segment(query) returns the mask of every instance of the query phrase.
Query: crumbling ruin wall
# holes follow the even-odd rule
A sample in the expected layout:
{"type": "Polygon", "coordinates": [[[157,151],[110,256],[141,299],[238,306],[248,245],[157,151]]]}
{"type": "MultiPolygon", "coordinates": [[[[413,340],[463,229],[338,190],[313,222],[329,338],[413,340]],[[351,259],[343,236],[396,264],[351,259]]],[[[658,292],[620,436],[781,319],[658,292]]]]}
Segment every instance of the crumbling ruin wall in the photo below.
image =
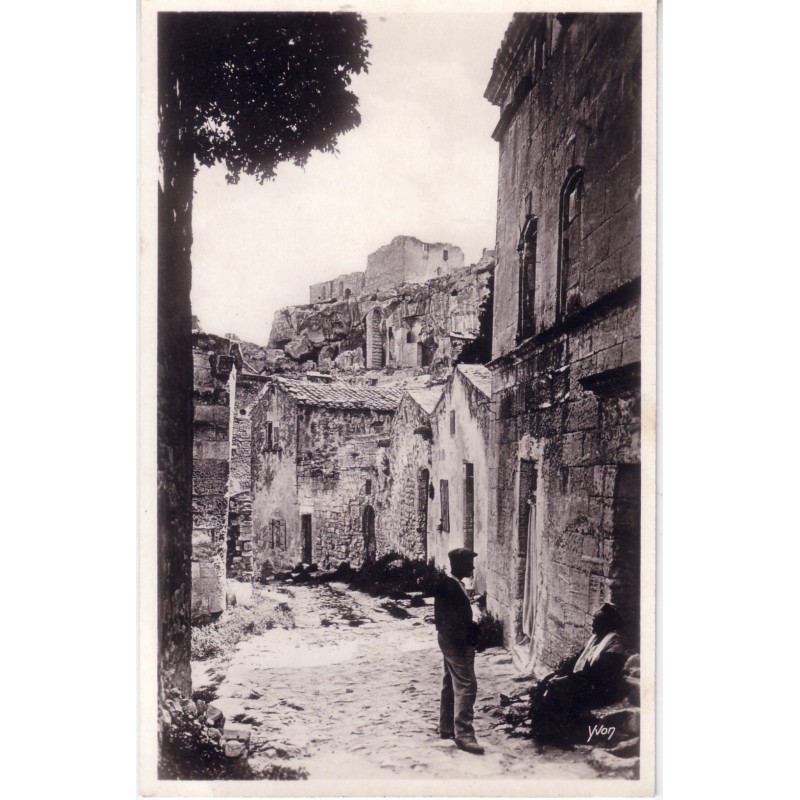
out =
{"type": "Polygon", "coordinates": [[[393,419],[390,434],[390,446],[387,451],[388,469],[381,470],[378,478],[381,538],[386,552],[397,552],[413,559],[428,560],[429,503],[428,498],[431,468],[431,444],[432,434],[429,416],[411,396],[405,394],[393,419]]]}
{"type": "Polygon", "coordinates": [[[365,272],[358,271],[340,275],[331,280],[311,285],[309,292],[309,303],[314,303],[329,300],[336,298],[340,300],[345,299],[348,292],[353,295],[358,295],[364,291],[365,281],[365,272]]]}
{"type": "Polygon", "coordinates": [[[230,342],[225,338],[196,332],[193,336],[194,406],[192,495],[192,619],[198,621],[219,613],[225,608],[226,576],[227,496],[230,458],[231,396],[235,389],[234,366],[230,351],[230,342]]]}
{"type": "Polygon", "coordinates": [[[365,289],[370,291],[396,288],[405,283],[420,283],[441,275],[452,272],[464,266],[464,255],[462,249],[449,243],[427,243],[410,236],[395,236],[391,242],[368,255],[365,277],[365,289]]]}
{"type": "Polygon", "coordinates": [[[641,30],[639,15],[536,15],[516,15],[497,60],[487,97],[504,108],[496,134],[501,146],[494,312],[492,464],[490,490],[495,498],[488,523],[497,535],[490,540],[487,586],[489,609],[503,617],[509,641],[520,633],[524,577],[528,566],[528,518],[535,520],[531,554],[536,574],[534,652],[538,669],[546,671],[580,646],[590,629],[591,617],[603,601],[615,601],[631,624],[629,644],[636,638],[638,600],[640,415],[639,406],[640,316],[640,140],[641,30]],[[535,247],[533,325],[520,332],[520,245],[535,247]],[[532,230],[533,219],[537,236],[521,243],[520,230],[532,230]]]}
{"type": "Polygon", "coordinates": [[[445,368],[452,364],[455,356],[450,337],[452,333],[474,336],[479,332],[479,308],[488,293],[493,261],[481,267],[466,267],[423,283],[406,284],[397,290],[368,293],[342,300],[284,308],[275,313],[270,339],[270,348],[282,348],[295,363],[315,359],[320,368],[327,370],[340,366],[339,355],[355,350],[361,351],[367,368],[394,367],[445,368]]]}
{"type": "MultiPolygon", "coordinates": [[[[429,539],[429,552],[437,566],[447,569],[449,565],[448,552],[455,547],[468,547],[477,552],[473,587],[481,593],[485,592],[488,557],[489,505],[488,478],[488,445],[490,434],[490,398],[481,392],[456,368],[446,383],[443,394],[432,415],[433,435],[431,478],[434,490],[434,500],[431,505],[433,517],[429,539]],[[442,480],[447,482],[447,508],[443,508],[442,480]]],[[[484,369],[470,365],[467,369],[484,369]]]]}

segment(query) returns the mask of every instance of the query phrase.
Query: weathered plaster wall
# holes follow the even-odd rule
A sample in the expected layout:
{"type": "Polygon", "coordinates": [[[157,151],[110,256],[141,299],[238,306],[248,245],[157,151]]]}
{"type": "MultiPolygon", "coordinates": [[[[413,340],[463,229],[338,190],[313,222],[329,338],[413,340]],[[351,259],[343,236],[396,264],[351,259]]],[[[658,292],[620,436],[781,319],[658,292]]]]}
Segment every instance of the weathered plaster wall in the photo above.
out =
{"type": "Polygon", "coordinates": [[[551,15],[519,15],[510,28],[507,41],[523,41],[522,59],[501,51],[487,97],[496,92],[505,107],[524,97],[501,138],[498,208],[498,258],[494,296],[493,403],[490,528],[497,533],[490,541],[487,586],[490,609],[504,618],[509,640],[519,633],[527,543],[527,507],[536,495],[535,561],[537,565],[534,645],[538,668],[547,669],[580,646],[590,628],[591,615],[604,600],[614,601],[634,624],[638,605],[640,412],[639,407],[640,141],[641,29],[638,15],[575,15],[567,28],[551,15]],[[563,314],[558,314],[558,263],[561,190],[569,169],[580,166],[585,174],[575,289],[563,314]],[[533,338],[517,343],[520,231],[529,213],[538,219],[533,338]],[[520,88],[526,74],[534,84],[526,96],[520,88]],[[534,493],[529,477],[534,471],[538,482],[534,493]]]}
{"type": "Polygon", "coordinates": [[[449,568],[448,551],[454,548],[465,546],[466,518],[466,463],[473,464],[473,548],[477,553],[473,585],[478,592],[485,592],[488,557],[489,504],[487,448],[490,434],[490,399],[480,391],[457,368],[446,383],[443,395],[432,416],[434,435],[432,449],[432,478],[435,498],[430,505],[432,517],[428,549],[436,564],[445,569],[449,568]],[[441,480],[448,481],[450,531],[442,530],[441,480]],[[454,432],[451,433],[451,414],[454,414],[454,432]]]}

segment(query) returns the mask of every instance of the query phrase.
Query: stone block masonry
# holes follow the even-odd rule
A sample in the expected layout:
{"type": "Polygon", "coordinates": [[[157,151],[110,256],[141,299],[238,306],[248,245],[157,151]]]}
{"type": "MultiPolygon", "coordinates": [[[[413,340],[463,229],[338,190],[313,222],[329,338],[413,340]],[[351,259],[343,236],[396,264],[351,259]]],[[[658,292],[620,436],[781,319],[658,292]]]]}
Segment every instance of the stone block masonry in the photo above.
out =
{"type": "Polygon", "coordinates": [[[197,332],[191,337],[194,368],[194,415],[192,493],[192,619],[196,622],[221,613],[225,607],[226,577],[226,541],[228,522],[228,483],[230,471],[230,445],[232,398],[235,393],[235,365],[230,353],[230,341],[223,337],[197,332]]]}
{"type": "Polygon", "coordinates": [[[438,276],[452,272],[464,266],[464,257],[462,249],[449,243],[426,243],[410,236],[395,236],[389,244],[368,255],[364,288],[369,291],[396,288],[405,283],[421,283],[438,276]]]}
{"type": "Polygon", "coordinates": [[[557,15],[515,14],[496,59],[486,97],[502,110],[494,135],[500,144],[500,158],[494,306],[490,487],[490,538],[487,571],[488,605],[504,620],[510,644],[522,634],[523,609],[531,611],[536,669],[546,672],[581,645],[588,634],[593,613],[603,601],[614,601],[628,622],[628,645],[638,647],[640,442],[639,375],[640,326],[641,20],[636,14],[557,15]],[[533,589],[525,591],[526,573],[533,589]]]}
{"type": "Polygon", "coordinates": [[[364,291],[365,281],[365,272],[353,272],[347,274],[343,274],[331,280],[311,285],[309,292],[309,302],[313,303],[335,299],[344,300],[348,294],[357,295],[364,291]]]}
{"type": "Polygon", "coordinates": [[[391,419],[400,400],[400,392],[347,384],[343,381],[321,382],[296,378],[273,378],[264,388],[253,411],[253,547],[256,573],[289,567],[299,562],[314,562],[326,567],[345,561],[358,564],[381,549],[381,522],[376,523],[377,509],[373,497],[384,466],[384,451],[391,419]]]}

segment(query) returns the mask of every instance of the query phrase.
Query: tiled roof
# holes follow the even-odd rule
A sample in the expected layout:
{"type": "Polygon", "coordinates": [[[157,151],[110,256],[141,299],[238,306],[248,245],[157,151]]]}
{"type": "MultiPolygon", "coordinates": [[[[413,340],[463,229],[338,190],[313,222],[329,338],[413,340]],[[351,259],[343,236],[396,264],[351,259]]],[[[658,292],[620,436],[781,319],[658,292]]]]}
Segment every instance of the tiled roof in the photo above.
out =
{"type": "Polygon", "coordinates": [[[407,390],[407,394],[430,416],[443,392],[443,385],[433,387],[420,389],[411,389],[407,390]]]}
{"type": "Polygon", "coordinates": [[[482,365],[468,364],[460,364],[457,368],[478,390],[488,398],[491,396],[491,374],[488,368],[482,365]]]}
{"type": "Polygon", "coordinates": [[[298,379],[276,378],[275,382],[302,405],[346,409],[358,409],[365,408],[377,410],[392,411],[396,409],[402,397],[402,390],[394,389],[383,389],[367,386],[356,386],[340,381],[328,383],[319,383],[298,379]]]}

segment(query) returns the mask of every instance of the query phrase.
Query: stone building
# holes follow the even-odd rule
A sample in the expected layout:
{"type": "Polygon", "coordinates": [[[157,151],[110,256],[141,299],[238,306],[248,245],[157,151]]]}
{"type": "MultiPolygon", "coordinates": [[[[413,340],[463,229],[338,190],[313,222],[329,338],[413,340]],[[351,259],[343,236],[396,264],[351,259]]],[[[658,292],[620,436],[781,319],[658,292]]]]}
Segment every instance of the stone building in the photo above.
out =
{"type": "Polygon", "coordinates": [[[376,509],[372,498],[378,475],[388,469],[389,426],[401,398],[401,391],[367,386],[358,386],[319,375],[308,378],[272,377],[263,388],[252,412],[253,484],[252,516],[254,535],[255,571],[290,567],[300,562],[337,566],[343,560],[359,566],[367,557],[375,558],[382,533],[376,522],[376,509]]]}
{"type": "Polygon", "coordinates": [[[448,551],[461,545],[477,551],[473,587],[480,592],[486,591],[486,569],[488,552],[489,510],[488,452],[491,410],[491,376],[488,368],[478,365],[458,365],[451,374],[431,416],[433,433],[431,477],[432,485],[431,519],[428,536],[428,555],[442,568],[449,568],[448,551]]]}
{"type": "Polygon", "coordinates": [[[487,583],[489,608],[504,619],[509,640],[526,642],[537,669],[547,669],[580,646],[590,628],[591,613],[604,601],[613,601],[630,622],[629,643],[635,648],[638,628],[640,452],[641,17],[637,14],[515,14],[498,52],[485,96],[502,110],[494,135],[500,149],[494,312],[492,376],[491,481],[490,538],[487,583]]]}
{"type": "Polygon", "coordinates": [[[389,432],[391,445],[388,450],[388,472],[378,474],[377,507],[381,533],[380,547],[383,553],[395,552],[413,559],[429,560],[428,539],[430,527],[429,498],[431,482],[433,432],[431,416],[442,393],[443,385],[406,390],[394,416],[389,432]]]}
{"type": "Polygon", "coordinates": [[[422,283],[432,278],[452,272],[464,266],[464,255],[462,249],[449,243],[427,243],[410,236],[401,235],[393,238],[391,242],[368,255],[365,276],[365,290],[373,290],[395,288],[406,283],[422,283]]]}
{"type": "Polygon", "coordinates": [[[225,562],[228,519],[227,497],[230,466],[230,446],[232,399],[235,389],[235,364],[230,352],[230,341],[222,337],[196,332],[192,338],[194,389],[193,467],[192,474],[192,552],[191,557],[192,587],[191,610],[193,620],[208,618],[224,610],[226,593],[226,567],[225,562]]]}

